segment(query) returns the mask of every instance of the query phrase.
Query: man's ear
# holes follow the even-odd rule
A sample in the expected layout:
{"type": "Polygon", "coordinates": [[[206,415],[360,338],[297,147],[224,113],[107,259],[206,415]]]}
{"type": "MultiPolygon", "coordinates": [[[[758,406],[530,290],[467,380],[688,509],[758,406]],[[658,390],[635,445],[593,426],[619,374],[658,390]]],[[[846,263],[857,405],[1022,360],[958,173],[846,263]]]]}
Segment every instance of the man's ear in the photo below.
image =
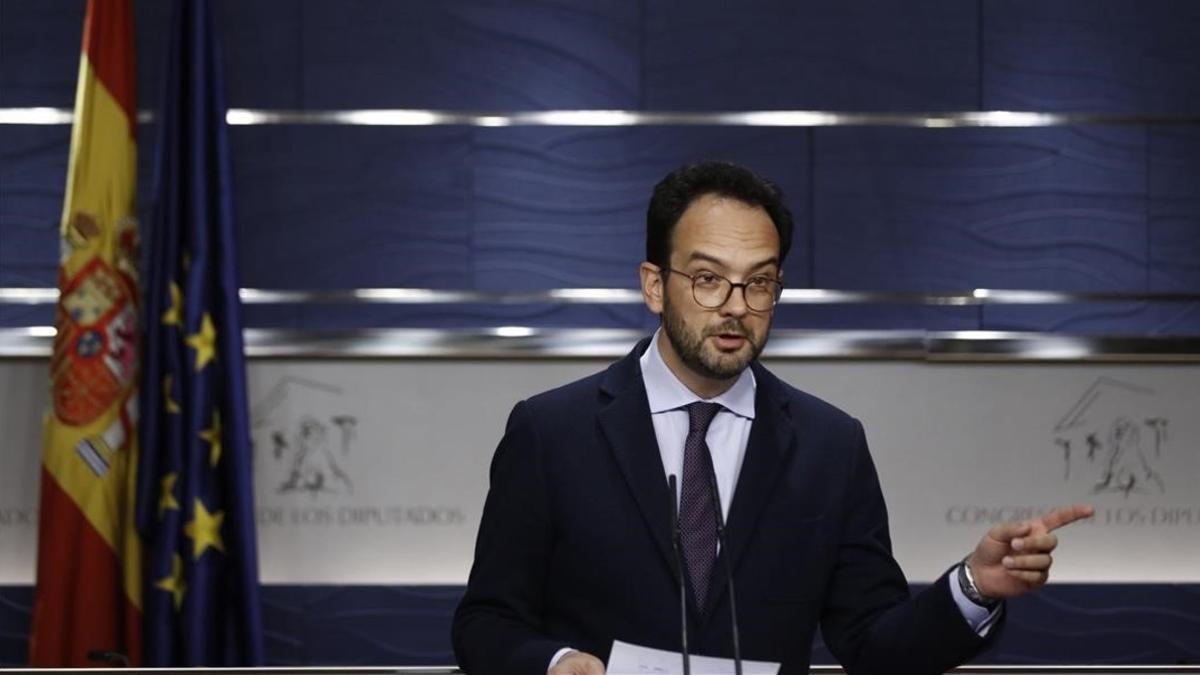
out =
{"type": "Polygon", "coordinates": [[[656,315],[661,314],[663,308],[664,278],[660,267],[648,262],[643,262],[640,266],[639,271],[644,302],[649,310],[656,315]]]}

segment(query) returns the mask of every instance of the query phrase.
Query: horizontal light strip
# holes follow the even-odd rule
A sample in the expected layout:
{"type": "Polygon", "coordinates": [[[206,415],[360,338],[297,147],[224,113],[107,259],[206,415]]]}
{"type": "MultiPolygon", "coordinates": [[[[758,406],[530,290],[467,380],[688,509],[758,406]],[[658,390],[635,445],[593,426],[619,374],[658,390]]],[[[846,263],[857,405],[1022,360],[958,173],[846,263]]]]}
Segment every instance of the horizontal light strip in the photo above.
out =
{"type": "MultiPolygon", "coordinates": [[[[463,672],[453,666],[332,667],[324,666],[266,666],[256,667],[156,668],[90,668],[87,672],[136,675],[140,673],[216,673],[220,675],[241,675],[302,673],[308,675],[459,675],[463,672]]],[[[947,672],[960,675],[1162,675],[1200,674],[1200,666],[1191,665],[970,665],[957,668],[947,672]]],[[[2,671],[7,675],[79,675],[80,669],[50,668],[15,668],[2,671]]],[[[829,665],[813,665],[810,669],[811,675],[844,675],[842,667],[829,665]]]]}
{"type": "MultiPolygon", "coordinates": [[[[268,667],[250,668],[135,668],[90,668],[88,673],[104,673],[112,675],[147,673],[214,673],[222,675],[241,675],[302,673],[309,675],[452,675],[463,673],[451,665],[432,667],[428,665],[401,665],[383,668],[346,667],[336,668],[268,665],[268,667]]],[[[1170,675],[1200,673],[1200,665],[965,665],[948,673],[964,675],[982,674],[994,675],[1170,675]]],[[[54,674],[77,675],[80,669],[60,668],[5,668],[5,675],[47,675],[54,674]]],[[[815,665],[809,670],[812,675],[841,675],[846,672],[836,665],[815,665]]]]}
{"type": "Polygon", "coordinates": [[[0,124],[31,125],[57,125],[72,124],[74,116],[73,110],[69,108],[31,107],[24,108],[0,108],[0,124]]]}
{"type": "MultiPolygon", "coordinates": [[[[643,300],[640,290],[619,288],[569,288],[524,292],[498,292],[409,288],[366,288],[335,290],[290,290],[242,288],[239,295],[243,303],[257,305],[313,304],[405,304],[424,305],[447,304],[640,304],[643,300]]],[[[781,304],[792,305],[859,304],[911,304],[965,306],[992,305],[1044,305],[1105,302],[1153,302],[1157,303],[1200,302],[1200,293],[1069,292],[1032,290],[980,289],[961,292],[933,293],[866,291],[797,288],[784,290],[781,304]]],[[[0,304],[54,304],[58,298],[58,289],[51,288],[0,287],[0,304]]]]}
{"type": "MultiPolygon", "coordinates": [[[[1114,114],[1106,113],[1058,113],[1015,111],[965,111],[892,113],[803,110],[775,110],[707,112],[603,110],[465,111],[414,109],[292,110],[231,108],[227,111],[226,122],[234,126],[271,125],[428,126],[465,126],[488,127],[521,126],[579,127],[634,126],[695,126],[790,127],[794,128],[859,126],[937,128],[1024,128],[1089,125],[1200,125],[1199,115],[1114,114]]],[[[63,125],[73,123],[73,113],[69,108],[33,107],[0,109],[0,124],[63,125]]],[[[137,118],[141,122],[153,121],[152,111],[140,111],[137,118]]]]}
{"type": "Polygon", "coordinates": [[[57,302],[59,295],[59,290],[55,288],[0,287],[0,304],[52,304],[57,302]]]}
{"type": "MultiPolygon", "coordinates": [[[[74,112],[72,108],[36,107],[9,107],[0,109],[0,125],[69,125],[73,123],[74,117],[74,112]]],[[[138,112],[137,119],[140,124],[154,121],[154,114],[150,111],[144,110],[138,112]]]]}
{"type": "MultiPolygon", "coordinates": [[[[994,331],[828,331],[783,329],[774,331],[764,355],[769,358],[802,359],[875,359],[929,361],[1144,361],[1161,362],[1200,361],[1200,337],[1086,336],[994,331]]],[[[544,329],[517,325],[474,329],[374,329],[339,331],[308,331],[265,329],[244,330],[247,355],[258,358],[615,358],[627,352],[646,332],[626,329],[544,329]]],[[[49,357],[54,337],[54,327],[40,326],[24,328],[0,328],[0,357],[49,357]]]]}
{"type": "Polygon", "coordinates": [[[1104,302],[1200,302],[1200,293],[1081,292],[997,289],[976,289],[964,292],[928,293],[908,292],[856,291],[819,289],[785,289],[780,304],[808,305],[813,304],[913,304],[967,306],[990,305],[1044,305],[1104,302]]]}
{"type": "Polygon", "coordinates": [[[642,302],[641,291],[630,289],[596,288],[575,288],[528,292],[495,292],[406,288],[369,288],[322,291],[297,291],[242,288],[240,292],[241,300],[247,304],[295,304],[306,303],[351,304],[526,304],[546,303],[567,304],[627,304],[642,302]]]}

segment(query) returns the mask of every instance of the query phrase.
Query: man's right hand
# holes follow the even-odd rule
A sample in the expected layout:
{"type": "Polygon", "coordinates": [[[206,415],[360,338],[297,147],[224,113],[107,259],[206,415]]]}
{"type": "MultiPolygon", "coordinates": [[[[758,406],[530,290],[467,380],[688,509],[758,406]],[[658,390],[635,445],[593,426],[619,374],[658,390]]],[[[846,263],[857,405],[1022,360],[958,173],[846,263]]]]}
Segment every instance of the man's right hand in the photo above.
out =
{"type": "Polygon", "coordinates": [[[605,667],[603,662],[591,654],[575,651],[564,655],[555,666],[548,671],[548,675],[605,675],[605,667]]]}

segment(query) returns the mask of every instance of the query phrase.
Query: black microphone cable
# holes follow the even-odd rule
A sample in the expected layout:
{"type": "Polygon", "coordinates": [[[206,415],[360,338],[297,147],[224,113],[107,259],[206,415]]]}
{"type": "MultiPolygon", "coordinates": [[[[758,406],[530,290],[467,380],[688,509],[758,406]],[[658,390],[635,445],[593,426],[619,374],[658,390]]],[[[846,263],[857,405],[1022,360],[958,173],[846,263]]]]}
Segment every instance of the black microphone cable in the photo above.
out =
{"type": "Polygon", "coordinates": [[[686,592],[685,570],[681,553],[681,532],[678,513],[678,492],[676,475],[671,474],[668,478],[670,493],[671,535],[672,547],[679,574],[681,633],[682,661],[683,675],[690,675],[690,662],[688,637],[687,590],[686,592]]]}
{"type": "Polygon", "coordinates": [[[709,462],[708,471],[711,488],[711,496],[714,503],[714,512],[717,529],[717,537],[721,552],[719,556],[723,562],[731,610],[732,636],[735,671],[736,675],[742,675],[742,666],[740,650],[740,642],[733,579],[728,547],[725,535],[725,524],[711,451],[705,443],[709,462]]]}

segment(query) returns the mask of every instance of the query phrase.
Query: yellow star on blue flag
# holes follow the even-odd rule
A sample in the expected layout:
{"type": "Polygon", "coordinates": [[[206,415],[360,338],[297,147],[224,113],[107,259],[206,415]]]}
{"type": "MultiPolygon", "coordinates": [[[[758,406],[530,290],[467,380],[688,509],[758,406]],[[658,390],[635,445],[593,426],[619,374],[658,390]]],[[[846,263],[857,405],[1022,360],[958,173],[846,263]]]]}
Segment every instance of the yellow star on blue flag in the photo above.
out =
{"type": "Polygon", "coordinates": [[[210,15],[213,0],[172,0],[171,21],[159,28],[170,45],[165,51],[163,98],[155,108],[158,153],[155,202],[142,284],[141,350],[136,513],[137,533],[143,546],[145,575],[141,586],[142,666],[172,669],[188,666],[247,668],[264,663],[245,359],[242,332],[229,144],[222,67],[217,52],[219,22],[210,15]]]}
{"type": "Polygon", "coordinates": [[[209,312],[205,312],[202,316],[200,328],[198,332],[187,337],[186,341],[188,345],[196,351],[195,370],[200,371],[211,361],[216,358],[216,331],[209,312]]]}

